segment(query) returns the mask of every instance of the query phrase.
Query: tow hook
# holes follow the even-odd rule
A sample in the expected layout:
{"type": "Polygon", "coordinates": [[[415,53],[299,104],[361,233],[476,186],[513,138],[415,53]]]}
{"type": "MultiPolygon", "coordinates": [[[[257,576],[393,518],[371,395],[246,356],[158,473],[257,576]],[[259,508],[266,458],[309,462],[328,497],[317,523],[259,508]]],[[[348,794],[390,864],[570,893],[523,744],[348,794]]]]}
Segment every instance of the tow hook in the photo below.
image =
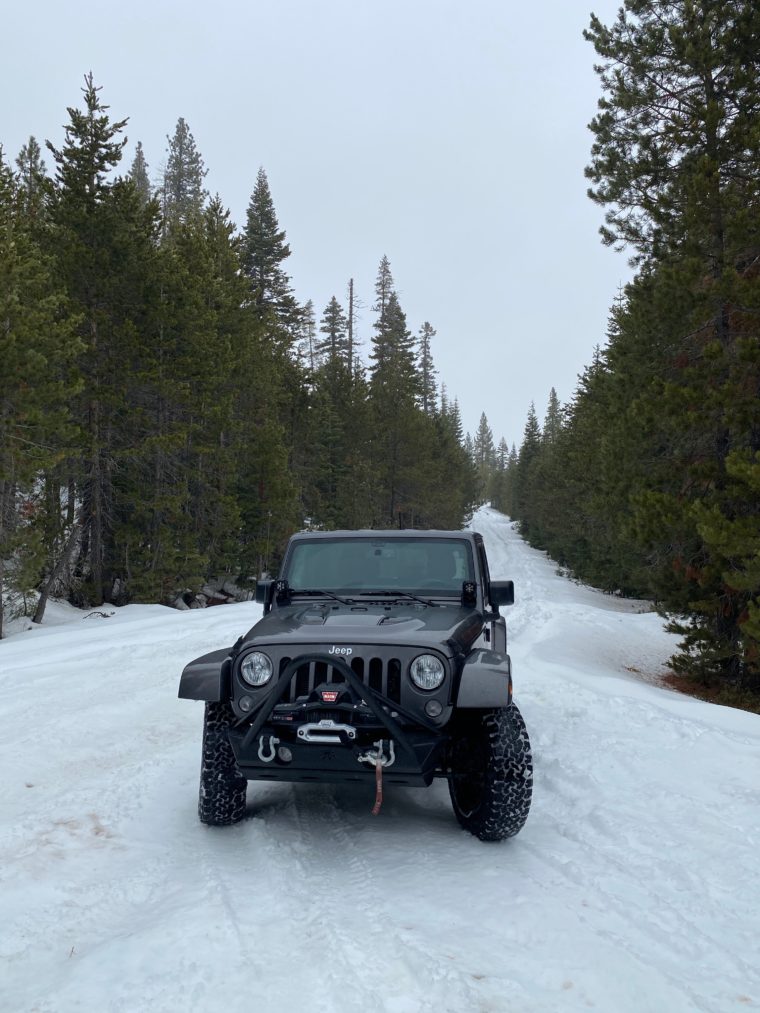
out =
{"type": "Polygon", "coordinates": [[[388,753],[386,754],[383,748],[385,740],[381,739],[373,743],[376,748],[359,755],[357,758],[359,762],[367,762],[376,767],[380,767],[391,766],[395,761],[395,751],[393,739],[388,740],[388,753]]]}
{"type": "Polygon", "coordinates": [[[275,748],[280,741],[280,739],[272,735],[267,736],[261,735],[259,742],[258,758],[263,762],[270,762],[274,760],[276,755],[275,748]],[[269,751],[268,755],[264,754],[265,742],[268,739],[269,751]]]}

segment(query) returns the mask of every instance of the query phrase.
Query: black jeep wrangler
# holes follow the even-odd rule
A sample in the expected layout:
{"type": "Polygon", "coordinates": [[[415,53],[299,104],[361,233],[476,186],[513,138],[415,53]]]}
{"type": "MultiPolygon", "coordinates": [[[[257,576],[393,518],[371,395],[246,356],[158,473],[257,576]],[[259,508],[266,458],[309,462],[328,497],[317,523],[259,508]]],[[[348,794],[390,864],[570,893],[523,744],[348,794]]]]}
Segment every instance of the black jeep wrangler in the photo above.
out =
{"type": "Polygon", "coordinates": [[[453,809],[460,824],[482,840],[499,840],[516,834],[526,822],[532,793],[532,764],[528,733],[512,697],[511,663],[507,651],[505,622],[498,607],[514,602],[512,581],[491,582],[482,537],[474,532],[404,531],[303,532],[290,538],[279,579],[257,582],[256,600],[264,604],[264,617],[230,649],[215,651],[188,664],[182,674],[178,696],[205,701],[199,808],[201,822],[215,826],[233,824],[244,816],[247,780],[365,782],[376,789],[375,813],[379,810],[383,783],[428,787],[436,776],[448,779],[453,809]]]}

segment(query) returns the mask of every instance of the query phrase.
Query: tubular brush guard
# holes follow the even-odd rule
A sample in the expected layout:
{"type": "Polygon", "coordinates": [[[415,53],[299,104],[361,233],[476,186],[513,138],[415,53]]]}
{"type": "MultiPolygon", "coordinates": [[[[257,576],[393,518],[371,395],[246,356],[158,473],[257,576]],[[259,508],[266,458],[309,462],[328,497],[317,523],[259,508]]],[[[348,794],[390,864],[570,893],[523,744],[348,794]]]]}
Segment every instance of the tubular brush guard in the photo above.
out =
{"type": "MultiPolygon", "coordinates": [[[[242,741],[242,748],[248,749],[259,734],[281,698],[296,671],[300,666],[313,662],[329,663],[333,669],[341,672],[358,700],[364,702],[378,721],[388,729],[389,737],[397,742],[412,761],[416,762],[416,754],[403,730],[398,723],[378,700],[383,698],[363,683],[344,660],[318,653],[301,655],[291,660],[286,666],[274,687],[258,706],[252,718],[246,717],[251,723],[242,741]]],[[[439,736],[441,731],[430,723],[421,721],[416,715],[413,720],[439,736]]],[[[393,708],[395,712],[405,714],[395,702],[393,708]]]]}

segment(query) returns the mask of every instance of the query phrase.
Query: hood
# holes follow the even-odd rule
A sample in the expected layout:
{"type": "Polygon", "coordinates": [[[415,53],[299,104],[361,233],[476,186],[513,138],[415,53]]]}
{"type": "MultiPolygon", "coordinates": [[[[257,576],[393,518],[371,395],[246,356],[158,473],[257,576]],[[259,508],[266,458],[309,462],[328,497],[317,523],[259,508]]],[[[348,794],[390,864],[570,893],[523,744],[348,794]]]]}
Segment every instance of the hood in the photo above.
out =
{"type": "Polygon", "coordinates": [[[431,607],[413,602],[394,604],[343,605],[336,602],[323,603],[300,603],[274,609],[254,626],[244,637],[242,646],[290,643],[318,644],[346,646],[396,643],[403,645],[467,651],[483,628],[483,615],[476,610],[456,604],[431,607]]]}

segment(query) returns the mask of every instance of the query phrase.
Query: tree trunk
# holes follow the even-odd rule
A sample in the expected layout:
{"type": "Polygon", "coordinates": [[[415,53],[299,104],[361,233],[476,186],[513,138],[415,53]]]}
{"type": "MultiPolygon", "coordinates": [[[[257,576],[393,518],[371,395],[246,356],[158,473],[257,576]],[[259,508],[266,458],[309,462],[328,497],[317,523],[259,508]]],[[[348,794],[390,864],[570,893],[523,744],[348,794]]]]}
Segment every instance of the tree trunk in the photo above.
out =
{"type": "Polygon", "coordinates": [[[352,277],[349,281],[349,297],[348,320],[348,328],[347,332],[348,340],[348,362],[349,374],[353,379],[353,350],[354,346],[353,337],[354,307],[354,281],[352,277]]]}
{"type": "Polygon", "coordinates": [[[56,582],[60,578],[71,559],[82,527],[81,520],[77,520],[68,537],[57,562],[42,590],[32,622],[39,624],[43,619],[49,595],[56,582]]]}
{"type": "Polygon", "coordinates": [[[95,599],[94,604],[101,604],[103,600],[103,571],[102,567],[103,551],[103,501],[101,455],[99,443],[99,405],[96,401],[93,406],[93,436],[90,481],[90,547],[92,582],[95,599]]]}

